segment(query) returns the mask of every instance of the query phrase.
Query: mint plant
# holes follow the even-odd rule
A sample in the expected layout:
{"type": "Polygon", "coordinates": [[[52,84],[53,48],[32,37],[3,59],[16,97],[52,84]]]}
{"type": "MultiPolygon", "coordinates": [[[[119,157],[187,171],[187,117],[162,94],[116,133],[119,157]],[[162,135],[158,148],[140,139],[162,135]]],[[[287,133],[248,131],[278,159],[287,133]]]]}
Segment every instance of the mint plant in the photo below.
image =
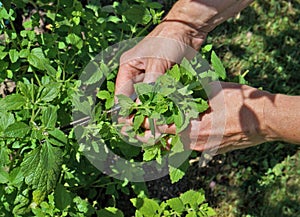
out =
{"type": "Polygon", "coordinates": [[[143,198],[135,198],[130,200],[137,209],[135,213],[135,217],[141,217],[145,216],[150,217],[161,217],[159,216],[169,217],[174,216],[179,217],[183,216],[190,217],[206,217],[213,216],[216,214],[211,207],[209,207],[207,203],[204,203],[205,199],[203,190],[198,191],[190,190],[177,197],[159,203],[153,199],[143,198]]]}
{"type": "MultiPolygon", "coordinates": [[[[101,140],[116,154],[131,162],[149,162],[153,160],[159,164],[168,166],[172,183],[181,179],[188,167],[188,153],[185,153],[179,135],[167,135],[172,137],[171,152],[168,164],[163,159],[168,153],[163,135],[156,144],[135,146],[128,145],[119,131],[121,125],[112,121],[112,116],[106,112],[114,106],[114,90],[116,70],[107,75],[108,66],[104,64],[96,65],[99,72],[80,80],[84,73],[83,69],[100,51],[119,41],[145,35],[151,27],[159,22],[163,14],[162,5],[148,0],[107,1],[103,3],[91,1],[85,3],[81,1],[52,0],[34,1],[2,1],[0,8],[0,83],[8,79],[16,83],[15,91],[0,99],[0,215],[9,216],[126,216],[117,203],[123,195],[145,199],[146,203],[151,204],[152,199],[147,199],[146,183],[135,183],[125,179],[121,180],[108,176],[94,167],[85,154],[85,142],[92,138],[101,140]],[[88,126],[77,126],[65,131],[63,127],[72,122],[72,112],[93,118],[88,126]],[[80,88],[84,85],[95,92],[96,102],[89,96],[81,95],[80,88]],[[181,156],[185,161],[179,165],[173,160],[181,156]],[[104,80],[103,84],[97,87],[96,83],[104,80]],[[20,22],[22,16],[27,19],[20,22]]],[[[150,117],[153,135],[155,135],[154,124],[175,123],[179,134],[187,127],[189,120],[207,109],[207,101],[203,88],[190,64],[186,60],[181,64],[173,67],[153,85],[141,84],[135,85],[135,89],[142,103],[138,105],[132,100],[119,95],[121,108],[120,114],[125,116],[135,111],[135,117],[129,138],[134,143],[138,143],[134,136],[143,134],[142,123],[145,117],[150,117]]],[[[224,78],[224,70],[216,56],[212,55],[212,66],[218,71],[206,70],[201,75],[201,79],[209,81],[218,77],[224,78]]],[[[105,166],[111,156],[105,154],[104,148],[95,142],[90,147],[105,166]]],[[[197,213],[206,209],[204,205],[197,207],[204,202],[199,200],[196,207],[190,208],[188,202],[183,202],[186,206],[183,211],[176,209],[178,213],[189,213],[192,209],[197,213]]],[[[119,173],[125,171],[130,175],[131,166],[118,164],[112,172],[119,173]]],[[[208,45],[202,53],[209,56],[211,52],[208,45]]],[[[172,204],[164,210],[175,210],[172,204]]]]}

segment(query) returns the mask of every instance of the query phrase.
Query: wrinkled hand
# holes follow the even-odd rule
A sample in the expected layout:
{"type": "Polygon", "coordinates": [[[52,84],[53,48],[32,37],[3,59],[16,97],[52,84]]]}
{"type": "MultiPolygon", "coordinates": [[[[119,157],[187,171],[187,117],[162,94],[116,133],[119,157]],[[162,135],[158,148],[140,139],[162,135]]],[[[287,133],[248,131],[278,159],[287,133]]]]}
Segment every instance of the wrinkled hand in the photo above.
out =
{"type": "MultiPolygon", "coordinates": [[[[180,133],[186,148],[201,151],[207,150],[214,151],[218,153],[224,153],[232,150],[244,148],[260,144],[271,139],[272,135],[268,131],[265,123],[264,108],[265,100],[271,99],[273,95],[269,93],[246,85],[242,85],[234,83],[218,82],[214,82],[210,84],[211,90],[209,104],[210,108],[204,113],[199,116],[199,119],[191,120],[189,127],[187,129],[180,133]]],[[[176,130],[175,125],[163,126],[157,126],[157,130],[161,133],[175,134],[176,130]]],[[[149,129],[149,125],[146,120],[144,128],[149,129]]],[[[146,141],[149,139],[145,137],[141,140],[146,141]]]]}
{"type": "Polygon", "coordinates": [[[179,22],[171,22],[165,23],[163,22],[156,27],[152,32],[133,48],[122,55],[120,59],[120,65],[116,81],[116,86],[115,95],[122,94],[130,97],[134,92],[133,84],[141,82],[150,83],[154,81],[175,63],[180,63],[183,57],[190,58],[194,56],[205,39],[206,35],[205,33],[199,35],[199,32],[184,24],[179,22]]]}

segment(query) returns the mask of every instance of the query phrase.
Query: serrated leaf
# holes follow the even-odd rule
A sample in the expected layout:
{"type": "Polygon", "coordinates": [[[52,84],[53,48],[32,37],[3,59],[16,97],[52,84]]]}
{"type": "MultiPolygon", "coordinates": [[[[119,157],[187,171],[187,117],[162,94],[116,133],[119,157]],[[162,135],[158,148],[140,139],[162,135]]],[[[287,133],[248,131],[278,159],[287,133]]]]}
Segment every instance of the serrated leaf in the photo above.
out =
{"type": "Polygon", "coordinates": [[[138,84],[134,84],[134,88],[136,93],[137,93],[138,96],[146,94],[152,93],[153,89],[153,86],[151,84],[143,83],[136,83],[138,84]]]}
{"type": "Polygon", "coordinates": [[[0,144],[0,167],[4,165],[6,165],[10,163],[11,162],[10,157],[10,152],[11,152],[6,145],[2,144],[0,144]]]}
{"type": "Polygon", "coordinates": [[[49,102],[55,99],[59,94],[61,90],[60,91],[61,85],[60,83],[51,83],[47,85],[43,87],[43,88],[40,95],[40,100],[41,100],[45,102],[49,102]]]}
{"type": "Polygon", "coordinates": [[[202,203],[205,201],[205,196],[203,191],[198,191],[190,190],[180,195],[180,198],[184,204],[189,204],[195,207],[197,207],[202,203]]]}
{"type": "Polygon", "coordinates": [[[192,110],[196,111],[197,113],[201,113],[205,111],[209,108],[209,106],[207,102],[208,101],[202,100],[197,100],[197,102],[189,102],[189,106],[190,106],[192,110]]]}
{"type": "Polygon", "coordinates": [[[170,165],[169,166],[169,174],[171,181],[172,184],[179,181],[185,174],[185,171],[184,171],[179,168],[174,167],[170,165]]]}
{"type": "Polygon", "coordinates": [[[217,75],[223,79],[227,78],[226,77],[226,71],[221,61],[214,51],[212,51],[211,56],[211,60],[212,66],[215,71],[217,75]]]}
{"type": "Polygon", "coordinates": [[[10,170],[9,176],[9,180],[10,184],[11,184],[16,187],[20,186],[21,182],[23,181],[24,177],[23,173],[21,171],[21,167],[18,167],[14,168],[11,172],[10,170]]]}
{"type": "Polygon", "coordinates": [[[39,195],[45,195],[55,188],[57,180],[59,176],[61,168],[62,160],[62,152],[60,148],[54,147],[49,143],[45,142],[44,144],[38,147],[27,154],[21,164],[21,169],[25,177],[25,183],[32,187],[34,189],[38,190],[39,195]]]}
{"type": "Polygon", "coordinates": [[[181,80],[180,79],[181,74],[180,73],[180,69],[179,65],[174,65],[166,74],[172,77],[177,81],[181,80]]]}
{"type": "Polygon", "coordinates": [[[185,209],[184,205],[180,198],[172,198],[166,201],[166,202],[171,208],[172,209],[177,212],[180,213],[182,213],[185,209]]]}
{"type": "Polygon", "coordinates": [[[23,106],[25,105],[26,101],[26,100],[22,95],[18,94],[7,95],[4,99],[0,99],[0,110],[8,110],[6,111],[13,110],[18,110],[23,106]]]}
{"type": "Polygon", "coordinates": [[[5,184],[9,182],[9,175],[4,169],[0,167],[0,184],[5,184]]]}
{"type": "Polygon", "coordinates": [[[14,123],[15,121],[14,115],[12,113],[2,112],[0,110],[0,132],[5,130],[8,126],[14,123]]]}
{"type": "Polygon", "coordinates": [[[157,155],[160,148],[161,147],[154,146],[150,146],[152,147],[146,148],[144,149],[143,158],[144,161],[149,161],[154,159],[157,155]]]}
{"type": "Polygon", "coordinates": [[[70,33],[66,38],[66,42],[69,44],[73,45],[79,49],[80,50],[83,46],[83,40],[77,35],[73,33],[70,33]]]}
{"type": "Polygon", "coordinates": [[[193,92],[188,85],[186,86],[185,86],[179,89],[178,90],[179,93],[184,96],[188,96],[192,94],[193,92]]]}
{"type": "Polygon", "coordinates": [[[132,5],[129,9],[124,12],[124,16],[129,20],[135,23],[142,24],[146,24],[150,22],[152,17],[148,9],[147,9],[140,5],[132,5]]]}
{"type": "Polygon", "coordinates": [[[137,208],[140,213],[144,216],[151,217],[155,215],[159,209],[160,208],[158,203],[155,200],[146,198],[143,199],[139,198],[134,198],[129,200],[132,202],[133,206],[137,208]]]}
{"type": "Polygon", "coordinates": [[[133,104],[134,106],[134,101],[130,98],[128,96],[122,95],[117,95],[118,101],[119,105],[120,103],[121,109],[120,114],[124,116],[127,116],[131,113],[132,109],[133,104]]]}
{"type": "Polygon", "coordinates": [[[50,143],[57,146],[62,146],[66,145],[68,141],[66,135],[60,130],[56,128],[54,130],[48,131],[49,135],[50,135],[49,140],[50,143]]]}
{"type": "Polygon", "coordinates": [[[18,62],[17,61],[19,58],[19,52],[15,49],[10,49],[9,52],[9,56],[12,63],[18,62]]]}
{"type": "Polygon", "coordinates": [[[26,124],[22,122],[15,122],[15,123],[7,127],[4,134],[5,137],[14,138],[24,138],[29,132],[31,128],[26,124]]]}
{"type": "Polygon", "coordinates": [[[115,83],[111,81],[107,81],[107,88],[109,92],[114,93],[115,89],[115,83]]]}
{"type": "Polygon", "coordinates": [[[104,78],[104,72],[102,72],[106,70],[101,70],[105,67],[103,66],[99,66],[94,60],[87,65],[82,74],[80,77],[80,78],[83,82],[83,84],[88,85],[93,84],[98,82],[102,79],[104,78]]]}
{"type": "Polygon", "coordinates": [[[41,118],[43,126],[44,126],[48,129],[51,129],[55,127],[57,119],[57,110],[58,108],[53,106],[49,106],[49,107],[43,109],[42,112],[42,116],[41,118]]]}
{"type": "Polygon", "coordinates": [[[40,48],[36,48],[32,49],[30,54],[28,56],[28,61],[30,64],[38,69],[42,70],[46,69],[44,68],[45,58],[45,57],[42,49],[40,48]]]}
{"type": "Polygon", "coordinates": [[[176,132],[179,133],[183,124],[185,119],[185,115],[183,111],[180,110],[182,109],[177,109],[176,113],[173,114],[174,121],[176,128],[176,132]]]}
{"type": "Polygon", "coordinates": [[[181,63],[180,66],[181,75],[182,74],[186,75],[190,78],[193,78],[193,76],[197,76],[197,72],[194,69],[190,62],[185,58],[184,58],[181,63]]]}

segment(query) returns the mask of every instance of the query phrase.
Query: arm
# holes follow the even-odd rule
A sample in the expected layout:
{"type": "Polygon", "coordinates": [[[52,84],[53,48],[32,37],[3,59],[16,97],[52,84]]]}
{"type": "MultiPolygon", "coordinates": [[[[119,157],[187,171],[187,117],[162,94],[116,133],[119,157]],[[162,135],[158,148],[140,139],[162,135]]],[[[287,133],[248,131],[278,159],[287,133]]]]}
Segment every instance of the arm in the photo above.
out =
{"type": "Polygon", "coordinates": [[[278,140],[285,141],[291,143],[300,144],[300,96],[290,96],[279,94],[275,94],[272,101],[265,102],[265,106],[264,113],[266,126],[269,133],[270,138],[273,140],[278,140]]]}
{"type": "MultiPolygon", "coordinates": [[[[291,96],[280,94],[273,94],[245,85],[227,82],[214,82],[210,84],[212,91],[210,96],[209,104],[210,108],[197,119],[191,121],[189,127],[180,134],[187,149],[199,151],[209,150],[213,153],[224,153],[230,151],[249,147],[261,144],[270,141],[283,141],[296,144],[300,144],[300,96],[291,96]]],[[[170,125],[162,125],[157,128],[160,133],[176,134],[176,128],[174,124],[170,125]]],[[[144,127],[149,129],[149,124],[147,120],[144,127]]],[[[144,138],[145,142],[149,138],[144,138]]]]}
{"type": "Polygon", "coordinates": [[[140,82],[153,82],[169,68],[175,63],[180,63],[180,60],[184,57],[188,58],[193,57],[204,41],[208,32],[215,28],[219,24],[240,11],[253,1],[251,0],[179,0],[174,5],[161,24],[160,24],[143,40],[133,48],[122,55],[120,62],[120,66],[116,82],[116,87],[115,94],[124,94],[128,96],[132,95],[133,91],[133,84],[140,82]]]}

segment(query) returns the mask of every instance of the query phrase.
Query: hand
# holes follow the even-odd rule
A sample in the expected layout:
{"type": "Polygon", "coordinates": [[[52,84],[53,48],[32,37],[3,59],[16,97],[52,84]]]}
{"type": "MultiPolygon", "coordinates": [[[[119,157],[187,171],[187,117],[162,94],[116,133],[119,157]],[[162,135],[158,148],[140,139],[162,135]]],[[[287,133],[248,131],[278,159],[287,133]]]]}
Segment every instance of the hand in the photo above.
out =
{"type": "MultiPolygon", "coordinates": [[[[265,121],[264,110],[265,101],[272,101],[274,95],[249,86],[232,83],[220,82],[214,82],[210,84],[211,90],[209,104],[210,108],[204,113],[199,116],[199,119],[191,120],[189,127],[179,134],[187,148],[199,151],[209,150],[211,152],[224,153],[232,150],[244,148],[260,144],[266,141],[272,140],[277,137],[269,130],[265,121]]],[[[175,125],[163,126],[157,126],[157,129],[162,133],[175,134],[176,130],[175,125]]],[[[144,128],[149,129],[149,125],[146,120],[144,128]]],[[[149,138],[142,138],[146,142],[149,138]]]]}
{"type": "Polygon", "coordinates": [[[134,92],[133,86],[135,83],[142,82],[150,83],[154,81],[175,63],[180,63],[183,57],[190,58],[194,56],[205,39],[206,35],[205,33],[201,34],[189,26],[179,22],[163,22],[156,27],[152,32],[133,48],[123,54],[120,60],[120,65],[116,81],[116,86],[115,95],[122,94],[130,97],[134,92]]]}

